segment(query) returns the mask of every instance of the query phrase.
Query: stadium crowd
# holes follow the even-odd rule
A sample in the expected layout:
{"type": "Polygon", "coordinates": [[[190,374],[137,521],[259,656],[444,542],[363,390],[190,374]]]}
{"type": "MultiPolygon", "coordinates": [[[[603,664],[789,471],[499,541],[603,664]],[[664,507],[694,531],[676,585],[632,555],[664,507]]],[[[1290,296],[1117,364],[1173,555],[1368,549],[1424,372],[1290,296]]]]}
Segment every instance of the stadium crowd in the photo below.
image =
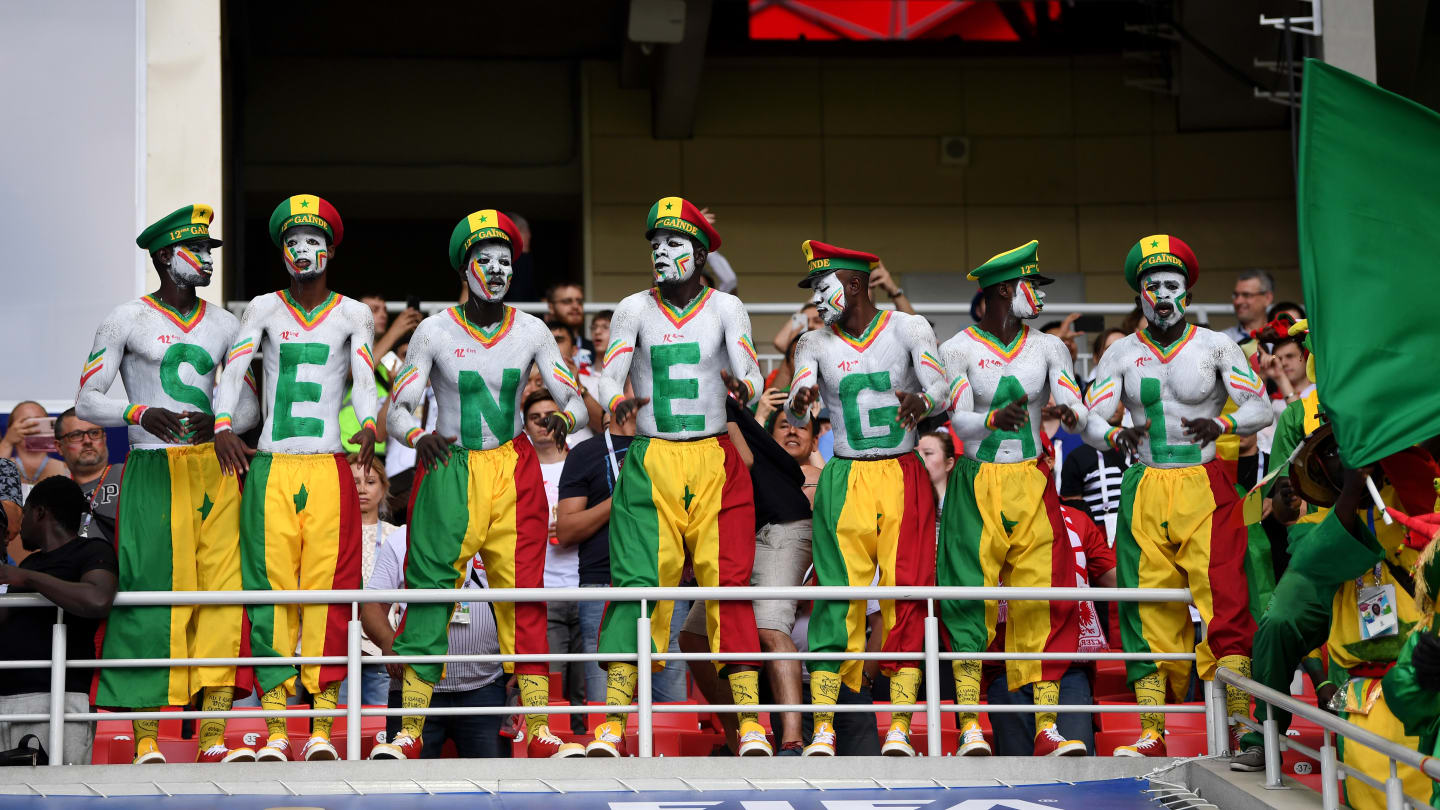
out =
{"type": "MultiPolygon", "coordinates": [[[[1045,301],[1035,243],[1004,252],[970,273],[975,327],[937,337],[878,257],[813,241],[804,244],[807,299],[769,342],[780,358],[763,375],[711,213],[676,197],[658,202],[645,225],[655,270],[618,309],[587,313],[580,283],[551,282],[543,320],[503,305],[544,278],[529,262],[530,228],[519,215],[479,210],[457,224],[449,258],[464,281],[456,308],[390,312],[381,293],[345,299],[325,285],[344,232],[339,215],[323,198],[298,194],[277,207],[270,229],[292,285],[254,300],[240,321],[193,295],[208,281],[211,209],[187,205],[139,236],[162,279],[157,293],[122,306],[99,328],[75,405],[53,419],[34,401],[13,408],[0,441],[0,585],[41,594],[65,609],[69,659],[342,654],[348,606],[111,608],[117,590],[589,587],[640,585],[987,585],[1191,587],[1196,607],[1099,602],[945,603],[941,616],[952,650],[1191,652],[1198,662],[1130,662],[1125,672],[1089,661],[956,662],[941,691],[961,704],[1035,704],[1035,714],[959,715],[953,754],[1086,755],[1108,741],[1120,757],[1188,751],[1157,711],[1116,732],[1094,716],[1046,710],[1066,703],[1194,701],[1220,665],[1285,691],[1299,670],[1319,705],[1412,747],[1434,746],[1440,645],[1426,628],[1435,588],[1426,522],[1384,523],[1362,483],[1368,473],[1401,516],[1435,512],[1436,448],[1417,447],[1362,472],[1342,468],[1317,395],[1304,308],[1277,298],[1267,272],[1242,272],[1231,291],[1236,323],[1214,333],[1184,319],[1200,270],[1194,251],[1175,235],[1141,238],[1126,261],[1138,305],[1122,326],[1083,333],[1072,316],[1030,330],[1045,301]],[[132,450],[113,465],[105,428],[126,425],[132,450]],[[107,394],[120,373],[128,401],[107,394]]],[[[389,655],[634,652],[636,603],[402,605],[374,602],[362,606],[364,664],[360,683],[343,683],[343,666],[68,669],[66,708],[229,707],[244,699],[263,705],[449,707],[631,704],[636,674],[633,663],[399,665],[389,655]]],[[[916,661],[923,604],[769,600],[653,606],[656,652],[893,651],[896,661],[672,662],[653,676],[655,701],[723,704],[915,702],[922,684],[916,661]]],[[[626,715],[613,712],[594,725],[583,715],[393,717],[372,758],[439,757],[448,740],[460,757],[624,755],[626,715]]],[[[740,713],[715,715],[714,755],[914,754],[910,714],[823,713],[740,713]]],[[[224,719],[198,723],[200,761],[335,759],[330,718],[315,718],[301,751],[291,751],[284,717],[258,751],[226,742],[224,719]]],[[[0,607],[1,659],[49,659],[52,612],[0,607]]],[[[0,714],[49,711],[49,672],[11,669],[0,685],[0,714]]],[[[164,761],[156,720],[134,722],[135,763],[164,761]]],[[[1262,740],[1233,725],[1234,769],[1263,769],[1262,740]]],[[[64,761],[90,762],[94,724],[68,723],[64,761]]],[[[0,749],[15,748],[46,724],[0,722],[0,749]]],[[[1428,779],[1402,767],[1411,795],[1430,797],[1428,779]]],[[[1231,715],[1250,715],[1248,697],[1231,690],[1231,715]]]]}

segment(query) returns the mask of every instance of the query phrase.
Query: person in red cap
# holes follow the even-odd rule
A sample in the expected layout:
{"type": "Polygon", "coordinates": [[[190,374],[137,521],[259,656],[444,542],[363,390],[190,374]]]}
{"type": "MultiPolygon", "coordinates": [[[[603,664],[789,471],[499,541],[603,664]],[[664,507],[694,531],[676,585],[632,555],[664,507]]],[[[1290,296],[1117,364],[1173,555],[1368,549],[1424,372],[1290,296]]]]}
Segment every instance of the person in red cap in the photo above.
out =
{"type": "MultiPolygon", "coordinates": [[[[560,409],[546,418],[545,426],[557,446],[589,419],[575,379],[544,321],[504,304],[523,241],[515,222],[496,209],[481,209],[460,220],[451,233],[450,264],[464,279],[470,295],[465,303],[430,316],[414,331],[405,364],[395,378],[394,401],[386,422],[391,434],[418,452],[405,563],[405,584],[410,589],[451,589],[463,586],[471,561],[479,553],[490,588],[543,588],[549,509],[536,450],[524,431],[521,396],[533,364],[560,409]],[[439,410],[436,429],[426,433],[416,417],[428,383],[439,410]]],[[[493,603],[501,654],[548,654],[546,605],[540,602],[493,603]]],[[[390,652],[397,655],[436,655],[446,653],[452,604],[410,604],[390,652]]],[[[427,708],[444,669],[441,664],[406,664],[401,685],[404,707],[427,708]]],[[[551,734],[544,714],[528,714],[529,757],[584,756],[584,748],[551,734]]],[[[504,669],[515,674],[525,707],[546,706],[549,695],[548,665],[544,662],[506,663],[504,669]]],[[[407,715],[396,738],[373,749],[371,759],[414,759],[420,756],[424,715],[407,715]]]]}
{"type": "MultiPolygon", "coordinates": [[[[243,588],[247,590],[356,589],[360,587],[361,526],[357,493],[341,440],[339,415],[344,395],[353,377],[352,403],[363,427],[348,440],[360,445],[360,464],[368,467],[373,456],[377,402],[372,359],[373,319],[369,306],[328,289],[327,269],[343,236],[343,224],[333,205],[315,195],[301,194],[282,201],[272,214],[268,229],[290,276],[289,288],[254,298],[246,309],[220,381],[214,423],[216,456],[227,475],[245,474],[239,529],[243,588]],[[232,415],[245,385],[245,374],[256,350],[263,352],[265,418],[256,453],[232,429],[232,415]]],[[[348,605],[252,605],[248,609],[252,655],[262,657],[290,656],[299,644],[303,656],[342,656],[347,646],[348,605]]],[[[254,666],[263,708],[282,712],[299,676],[318,709],[335,709],[346,668],[342,665],[254,666]]],[[[317,717],[312,720],[312,735],[301,751],[304,760],[338,758],[329,738],[334,717],[317,717]]],[[[282,761],[291,758],[284,716],[268,718],[269,740],[257,753],[258,761],[282,761]]]]}
{"type": "MultiPolygon", "coordinates": [[[[815,569],[821,586],[869,586],[877,575],[880,586],[934,585],[936,509],[933,486],[915,450],[917,423],[932,412],[944,412],[947,384],[932,329],[923,317],[877,309],[870,297],[870,272],[880,264],[878,256],[809,240],[801,243],[808,273],[799,286],[811,288],[825,328],[802,335],[795,349],[795,370],[785,415],[794,424],[807,425],[815,401],[822,399],[832,415],[834,458],[824,466],[815,492],[812,549],[815,569]]],[[[862,651],[865,640],[865,601],[815,601],[809,628],[809,650],[817,652],[862,651]]],[[[912,653],[923,648],[925,610],[922,601],[881,601],[886,653],[912,653]]],[[[864,671],[859,660],[810,662],[812,702],[831,705],[838,701],[841,683],[858,692],[864,671]]],[[[892,704],[915,704],[921,677],[917,659],[885,661],[892,704]]],[[[910,712],[895,712],[880,753],[885,755],[915,756],[910,739],[910,712]]],[[[816,712],[812,741],[804,750],[804,756],[834,756],[836,744],[833,712],[816,712]]]]}
{"type": "MultiPolygon", "coordinates": [[[[1188,588],[1207,627],[1206,639],[1196,646],[1188,610],[1184,604],[1121,602],[1118,608],[1125,652],[1186,653],[1194,646],[1198,675],[1212,681],[1218,664],[1249,677],[1251,640],[1257,628],[1248,608],[1249,596],[1245,567],[1247,531],[1232,467],[1216,457],[1216,440],[1225,435],[1252,435],[1274,421],[1263,386],[1238,346],[1225,335],[1188,323],[1183,315],[1200,270],[1193,250],[1180,238],[1159,233],[1139,240],[1127,255],[1125,273],[1149,326],[1115,343],[1101,359],[1085,401],[1091,414],[1084,431],[1085,440],[1096,448],[1121,450],[1137,460],[1124,474],[1115,546],[1120,587],[1188,588]],[[1110,427],[1110,419],[1123,402],[1134,427],[1110,427]],[[1227,400],[1235,401],[1235,411],[1221,415],[1227,400]]],[[[1169,693],[1183,695],[1192,667],[1185,661],[1130,661],[1126,670],[1139,704],[1163,706],[1169,693]]],[[[1164,713],[1141,713],[1142,736],[1133,744],[1116,748],[1114,756],[1165,756],[1164,713]]],[[[1227,716],[1248,714],[1248,695],[1227,688],[1227,716]]],[[[1231,749],[1239,750],[1240,726],[1231,726],[1231,749]]]]}
{"type": "MultiPolygon", "coordinates": [[[[710,251],[720,248],[720,236],[698,208],[680,197],[663,197],[650,208],[645,233],[650,245],[654,287],[626,297],[614,312],[600,387],[601,397],[618,423],[635,418],[637,430],[615,485],[611,517],[610,557],[612,584],[617,587],[677,586],[688,555],[700,586],[747,586],[751,579],[755,546],[753,489],[748,470],[727,433],[726,398],[732,395],[747,403],[755,398],[762,383],[748,317],[738,297],[704,286],[700,275],[710,251]],[[634,397],[624,394],[627,381],[633,384],[634,397]]],[[[706,604],[707,634],[713,652],[758,653],[758,634],[751,602],[728,600],[706,604]]],[[[628,601],[607,604],[598,646],[599,653],[635,654],[640,603],[628,601]]],[[[758,662],[742,660],[717,665],[738,705],[758,705],[758,662]]],[[[586,753],[597,757],[623,755],[625,712],[612,711],[596,728],[586,753]]],[[[607,664],[607,707],[629,706],[639,680],[634,663],[613,661],[607,664]]],[[[770,755],[774,752],[755,711],[739,712],[739,755],[770,755]]],[[[650,603],[651,648],[662,652],[669,647],[673,602],[650,603]]]]}

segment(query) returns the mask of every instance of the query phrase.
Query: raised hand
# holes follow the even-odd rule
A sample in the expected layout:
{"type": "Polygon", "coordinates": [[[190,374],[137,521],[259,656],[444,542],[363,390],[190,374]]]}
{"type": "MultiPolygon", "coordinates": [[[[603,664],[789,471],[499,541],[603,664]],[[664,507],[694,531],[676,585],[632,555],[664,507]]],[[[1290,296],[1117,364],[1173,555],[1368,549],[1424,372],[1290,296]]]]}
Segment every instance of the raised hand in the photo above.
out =
{"type": "Polygon", "coordinates": [[[568,424],[560,415],[558,411],[547,415],[543,421],[544,428],[549,431],[557,449],[563,449],[568,431],[568,424]]]}

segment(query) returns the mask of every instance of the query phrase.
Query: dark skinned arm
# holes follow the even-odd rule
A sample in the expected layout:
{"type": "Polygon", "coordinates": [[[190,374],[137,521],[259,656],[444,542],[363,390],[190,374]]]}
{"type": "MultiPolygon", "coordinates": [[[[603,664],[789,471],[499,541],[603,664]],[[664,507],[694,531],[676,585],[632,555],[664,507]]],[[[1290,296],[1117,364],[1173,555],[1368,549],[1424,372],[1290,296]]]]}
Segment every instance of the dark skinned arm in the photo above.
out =
{"type": "Polygon", "coordinates": [[[102,569],[93,569],[86,572],[78,582],[63,580],[50,575],[0,563],[0,584],[28,588],[45,597],[67,612],[86,618],[105,618],[110,612],[118,587],[116,574],[102,569]]]}

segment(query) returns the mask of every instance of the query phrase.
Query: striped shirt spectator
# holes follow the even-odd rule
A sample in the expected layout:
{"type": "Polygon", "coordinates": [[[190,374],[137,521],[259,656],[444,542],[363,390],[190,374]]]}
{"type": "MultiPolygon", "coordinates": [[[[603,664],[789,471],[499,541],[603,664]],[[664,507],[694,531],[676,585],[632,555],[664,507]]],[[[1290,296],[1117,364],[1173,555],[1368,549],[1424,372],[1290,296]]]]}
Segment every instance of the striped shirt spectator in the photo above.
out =
{"type": "MultiPolygon", "coordinates": [[[[461,603],[449,626],[449,651],[454,655],[499,654],[498,632],[490,604],[486,602],[461,603]]],[[[404,589],[403,565],[408,544],[406,531],[400,528],[387,536],[384,546],[379,550],[372,576],[365,586],[367,590],[404,589]]],[[[444,678],[435,685],[435,692],[457,692],[477,689],[498,679],[502,670],[501,663],[447,663],[444,678]]],[[[484,589],[487,585],[483,564],[477,556],[467,573],[464,589],[484,589]]],[[[397,627],[405,607],[402,602],[391,606],[391,626],[397,627]]]]}

